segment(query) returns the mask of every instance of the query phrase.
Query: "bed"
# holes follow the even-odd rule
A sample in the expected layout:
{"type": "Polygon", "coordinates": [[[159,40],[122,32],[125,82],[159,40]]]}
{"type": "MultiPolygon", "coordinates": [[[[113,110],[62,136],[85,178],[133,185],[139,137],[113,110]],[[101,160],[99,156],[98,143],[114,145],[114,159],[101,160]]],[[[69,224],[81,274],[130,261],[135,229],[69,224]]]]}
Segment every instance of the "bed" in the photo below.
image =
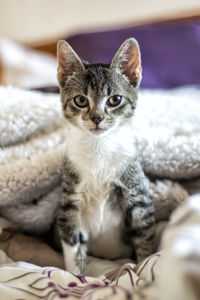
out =
{"type": "Polygon", "coordinates": [[[15,86],[0,86],[0,223],[2,230],[0,237],[0,291],[1,299],[59,299],[63,298],[100,299],[199,299],[200,257],[200,169],[200,120],[199,116],[200,106],[200,66],[199,62],[200,44],[200,22],[198,17],[193,19],[137,26],[116,30],[82,34],[66,38],[82,58],[92,62],[97,61],[108,62],[122,41],[129,36],[134,36],[140,42],[143,61],[144,75],[139,98],[134,127],[139,144],[139,150],[143,167],[149,182],[149,194],[155,206],[157,230],[157,250],[154,254],[138,264],[128,259],[109,261],[88,257],[87,275],[73,274],[65,271],[62,255],[51,247],[51,230],[59,203],[63,150],[66,146],[65,141],[66,130],[63,120],[56,79],[56,61],[55,57],[25,48],[10,41],[1,41],[1,83],[5,85],[11,84],[15,86]],[[20,230],[13,231],[5,230],[7,219],[19,225],[20,230]],[[16,52],[18,60],[9,60],[8,49],[16,52]]]}

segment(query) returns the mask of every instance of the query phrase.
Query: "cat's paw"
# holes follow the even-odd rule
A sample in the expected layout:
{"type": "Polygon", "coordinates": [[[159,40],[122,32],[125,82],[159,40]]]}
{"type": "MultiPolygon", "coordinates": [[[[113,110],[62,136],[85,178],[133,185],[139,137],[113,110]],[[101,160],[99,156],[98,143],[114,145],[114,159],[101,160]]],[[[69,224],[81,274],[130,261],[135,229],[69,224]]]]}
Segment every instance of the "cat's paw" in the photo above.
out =
{"type": "Polygon", "coordinates": [[[69,264],[69,260],[66,264],[65,262],[65,267],[66,271],[76,274],[80,274],[85,275],[86,271],[86,266],[85,261],[79,261],[77,265],[75,261],[71,261],[69,264]]]}
{"type": "Polygon", "coordinates": [[[70,264],[66,265],[65,266],[65,270],[71,273],[76,274],[81,274],[81,272],[80,268],[76,265],[74,264],[73,266],[70,264]]]}
{"type": "Polygon", "coordinates": [[[64,257],[65,266],[65,270],[69,272],[76,273],[80,274],[82,271],[79,265],[79,260],[77,257],[77,256],[79,253],[79,245],[72,246],[69,244],[63,241],[62,240],[62,245],[64,257]]]}

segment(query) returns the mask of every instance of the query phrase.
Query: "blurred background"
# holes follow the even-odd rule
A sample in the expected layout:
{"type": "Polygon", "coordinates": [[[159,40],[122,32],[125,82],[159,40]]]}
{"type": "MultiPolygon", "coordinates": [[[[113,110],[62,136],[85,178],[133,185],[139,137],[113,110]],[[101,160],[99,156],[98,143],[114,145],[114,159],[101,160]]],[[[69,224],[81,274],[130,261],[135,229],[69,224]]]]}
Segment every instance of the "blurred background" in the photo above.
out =
{"type": "Polygon", "coordinates": [[[34,88],[45,88],[57,85],[56,76],[56,44],[58,39],[66,39],[83,59],[93,62],[109,62],[123,41],[130,36],[135,37],[140,43],[144,71],[142,87],[149,88],[168,88],[186,84],[200,84],[200,0],[170,0],[166,1],[160,0],[103,0],[99,1],[93,0],[16,0],[0,0],[0,84],[11,84],[15,86],[34,88]]]}
{"type": "Polygon", "coordinates": [[[72,0],[50,0],[0,0],[0,33],[1,37],[6,37],[19,42],[28,43],[42,43],[45,41],[57,38],[61,36],[65,36],[90,30],[98,30],[128,25],[165,19],[165,20],[180,17],[192,16],[197,13],[197,9],[200,13],[200,0],[170,0],[166,1],[160,0],[142,0],[138,1],[134,0],[72,0]]]}

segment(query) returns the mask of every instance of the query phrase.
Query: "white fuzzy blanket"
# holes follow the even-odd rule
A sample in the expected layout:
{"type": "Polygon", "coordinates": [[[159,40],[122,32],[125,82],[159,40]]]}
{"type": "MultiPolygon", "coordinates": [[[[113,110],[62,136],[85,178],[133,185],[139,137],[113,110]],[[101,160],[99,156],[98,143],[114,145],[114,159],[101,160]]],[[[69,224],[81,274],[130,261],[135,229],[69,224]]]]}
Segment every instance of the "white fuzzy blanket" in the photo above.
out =
{"type": "MultiPolygon", "coordinates": [[[[0,87],[0,214],[9,218],[25,230],[36,233],[44,232],[48,230],[54,219],[60,196],[60,187],[63,152],[66,146],[65,141],[66,129],[62,114],[59,95],[46,94],[9,87],[0,87]]],[[[138,147],[145,173],[151,178],[150,185],[150,196],[155,204],[157,221],[168,218],[173,209],[187,198],[187,192],[182,184],[186,187],[190,194],[200,189],[200,135],[199,131],[200,125],[200,89],[190,87],[167,91],[141,91],[133,125],[135,134],[138,139],[138,147]]]]}

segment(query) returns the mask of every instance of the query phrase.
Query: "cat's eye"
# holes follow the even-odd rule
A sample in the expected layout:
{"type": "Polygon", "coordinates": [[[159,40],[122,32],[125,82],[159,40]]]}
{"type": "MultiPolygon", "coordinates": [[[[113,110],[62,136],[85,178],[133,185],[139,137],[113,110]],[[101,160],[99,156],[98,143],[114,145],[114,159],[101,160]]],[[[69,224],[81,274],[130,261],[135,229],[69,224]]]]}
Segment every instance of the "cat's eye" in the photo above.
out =
{"type": "Polygon", "coordinates": [[[74,97],[74,101],[75,105],[81,108],[84,108],[88,106],[89,105],[89,101],[88,100],[85,96],[80,95],[76,95],[78,96],[74,97]]]}
{"type": "Polygon", "coordinates": [[[113,107],[117,106],[121,103],[122,99],[122,96],[118,95],[113,95],[115,96],[111,96],[107,101],[106,104],[111,107],[113,107]]]}

